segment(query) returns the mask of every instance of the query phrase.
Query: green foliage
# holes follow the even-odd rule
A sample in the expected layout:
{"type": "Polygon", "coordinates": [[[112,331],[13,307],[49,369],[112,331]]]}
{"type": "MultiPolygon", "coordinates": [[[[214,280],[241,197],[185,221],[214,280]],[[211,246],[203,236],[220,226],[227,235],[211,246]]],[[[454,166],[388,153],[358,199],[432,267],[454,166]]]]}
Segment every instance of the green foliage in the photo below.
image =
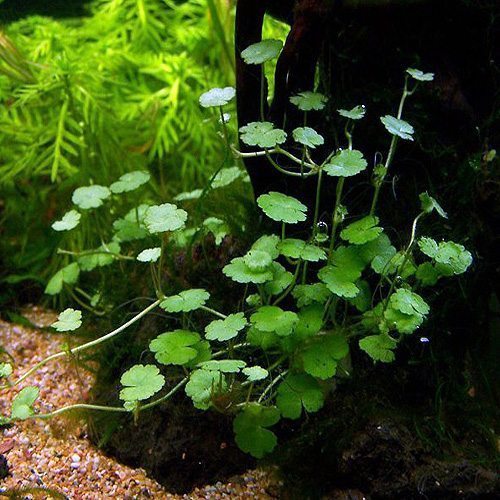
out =
{"type": "Polygon", "coordinates": [[[287,135],[283,130],[274,128],[274,125],[270,122],[265,121],[263,122],[252,122],[240,128],[241,140],[246,144],[252,146],[258,146],[264,148],[272,148],[285,142],[287,135]]]}
{"type": "Polygon", "coordinates": [[[69,211],[64,214],[61,220],[57,221],[52,224],[52,228],[56,231],[66,231],[70,230],[74,228],[79,224],[81,217],[80,213],[73,209],[69,211]]]}
{"type": "Polygon", "coordinates": [[[9,363],[1,362],[0,365],[0,379],[9,377],[12,373],[13,369],[12,370],[12,365],[9,363]]]}
{"type": "Polygon", "coordinates": [[[338,177],[350,177],[356,175],[366,169],[367,163],[360,151],[356,150],[344,150],[339,152],[334,156],[330,160],[324,167],[324,170],[328,175],[338,177]]]}
{"type": "Polygon", "coordinates": [[[210,296],[210,295],[205,289],[190,289],[179,293],[179,294],[167,297],[159,304],[161,308],[169,312],[189,312],[198,309],[206,303],[210,296]]]}
{"type": "Polygon", "coordinates": [[[295,141],[303,145],[311,148],[315,148],[320,145],[324,144],[324,138],[313,129],[310,127],[300,127],[293,130],[293,137],[295,141]]]}
{"type": "Polygon", "coordinates": [[[278,192],[270,192],[270,193],[259,196],[257,203],[267,216],[273,220],[290,224],[301,222],[306,220],[306,215],[307,207],[298,200],[297,199],[278,192]]]}
{"type": "Polygon", "coordinates": [[[76,330],[81,326],[82,322],[82,315],[81,311],[70,308],[67,308],[58,315],[58,320],[51,325],[55,329],[60,332],[64,332],[76,330]]]}
{"type": "Polygon", "coordinates": [[[256,458],[261,458],[266,454],[272,451],[278,442],[275,434],[267,428],[277,423],[280,417],[280,413],[278,409],[274,407],[265,407],[256,403],[251,403],[246,406],[242,412],[238,414],[234,420],[233,427],[237,444],[244,451],[249,453],[256,458]]]}
{"type": "Polygon", "coordinates": [[[124,387],[120,392],[120,399],[129,402],[139,401],[148,399],[162,389],[165,383],[164,377],[159,373],[159,369],[154,365],[143,365],[139,364],[132,367],[122,375],[120,382],[124,387]]]}
{"type": "Polygon", "coordinates": [[[364,106],[362,105],[357,105],[350,110],[340,109],[338,111],[339,114],[344,117],[353,120],[357,120],[361,119],[365,116],[366,110],[364,106]]]}
{"type": "Polygon", "coordinates": [[[401,138],[407,140],[413,141],[413,136],[414,130],[412,126],[407,122],[389,115],[380,118],[385,127],[388,132],[393,135],[401,138]]]}
{"type": "Polygon", "coordinates": [[[432,81],[434,78],[434,73],[425,73],[418,69],[408,68],[406,71],[410,76],[416,80],[421,82],[432,81]]]}
{"type": "MultiPolygon", "coordinates": [[[[472,262],[472,255],[460,244],[417,236],[421,218],[446,215],[436,200],[425,193],[420,196],[421,210],[409,224],[409,240],[402,246],[391,239],[379,222],[376,205],[399,137],[412,140],[413,128],[401,119],[388,116],[381,118],[390,135],[391,152],[385,165],[372,175],[374,193],[370,210],[346,222],[350,200],[343,192],[344,184],[369,167],[361,152],[352,148],[354,121],[364,117],[364,107],[358,106],[349,111],[339,110],[346,121],[347,148],[325,155],[322,163],[316,163],[312,149],[324,141],[312,128],[300,127],[293,132],[294,140],[302,145],[303,160],[278,146],[286,141],[286,134],[269,122],[254,122],[240,128],[240,139],[247,145],[263,148],[250,153],[269,158],[268,148],[274,148],[273,155],[286,157],[293,166],[282,166],[270,158],[269,168],[276,167],[282,174],[316,176],[318,197],[321,193],[321,171],[337,178],[337,189],[331,204],[331,231],[320,233],[319,199],[310,207],[285,193],[271,192],[258,196],[257,205],[266,216],[280,225],[280,234],[266,234],[257,238],[249,248],[233,257],[222,269],[223,276],[246,286],[231,285],[232,300],[224,300],[224,310],[234,305],[227,315],[214,308],[210,292],[197,287],[166,296],[163,288],[177,274],[164,268],[175,247],[185,246],[199,234],[212,233],[218,246],[231,230],[225,219],[197,213],[212,191],[221,190],[245,178],[238,166],[221,168],[204,189],[192,189],[175,197],[186,210],[171,203],[155,204],[149,195],[138,204],[127,203],[134,189],[153,186],[154,178],[140,167],[100,185],[92,184],[74,191],[73,200],[84,212],[67,213],[56,224],[55,231],[100,222],[101,205],[106,201],[106,211],[113,214],[113,221],[93,249],[62,250],[67,262],[50,280],[46,292],[55,295],[65,288],[87,299],[89,312],[107,313],[94,310],[98,301],[75,286],[84,272],[97,273],[104,278],[106,270],[119,262],[120,272],[127,273],[133,265],[144,274],[143,262],[148,262],[155,299],[134,318],[112,332],[79,347],[80,351],[110,339],[157,307],[163,308],[168,330],[149,342],[149,350],[159,365],[135,365],[122,375],[120,397],[125,403],[118,411],[132,412],[136,416],[168,399],[182,388],[198,410],[213,410],[232,416],[236,443],[241,449],[259,459],[276,448],[277,436],[271,429],[281,418],[298,419],[305,413],[319,411],[335,385],[357,368],[350,353],[359,349],[375,362],[391,363],[397,356],[397,347],[425,322],[431,311],[425,289],[443,277],[465,272],[472,262]],[[144,405],[139,402],[153,397],[165,387],[165,394],[144,405]],[[300,240],[294,232],[300,222],[300,240]]],[[[244,60],[249,64],[260,64],[278,55],[281,44],[264,42],[243,51],[244,60]]],[[[234,98],[233,88],[215,88],[200,97],[201,107],[223,107],[234,98]]],[[[303,113],[324,107],[326,98],[320,94],[304,92],[290,99],[303,113]]],[[[54,328],[68,332],[80,326],[82,313],[69,308],[62,312],[54,328]]],[[[19,397],[13,419],[34,416],[32,406],[38,393],[34,389],[19,397]]],[[[227,153],[247,155],[237,150],[224,123],[215,123],[226,140],[227,153]]],[[[141,44],[156,45],[157,37],[135,28],[141,44]]],[[[409,93],[406,84],[398,116],[409,93]]],[[[425,81],[426,76],[416,72],[410,76],[425,81]]],[[[7,377],[11,370],[2,364],[2,373],[7,377]]]]}
{"type": "Polygon", "coordinates": [[[305,91],[301,92],[295,96],[290,97],[290,102],[296,106],[299,110],[304,111],[312,111],[310,110],[318,111],[324,109],[327,101],[328,100],[326,96],[317,92],[305,91]]]}
{"type": "Polygon", "coordinates": [[[12,402],[11,409],[11,418],[14,419],[24,420],[35,414],[34,413],[33,406],[39,395],[39,391],[38,387],[29,386],[22,389],[15,397],[12,402]]]}
{"type": "Polygon", "coordinates": [[[251,45],[242,51],[241,55],[246,64],[254,64],[259,65],[264,63],[277,57],[281,51],[283,44],[280,40],[271,39],[267,39],[251,45]]]}

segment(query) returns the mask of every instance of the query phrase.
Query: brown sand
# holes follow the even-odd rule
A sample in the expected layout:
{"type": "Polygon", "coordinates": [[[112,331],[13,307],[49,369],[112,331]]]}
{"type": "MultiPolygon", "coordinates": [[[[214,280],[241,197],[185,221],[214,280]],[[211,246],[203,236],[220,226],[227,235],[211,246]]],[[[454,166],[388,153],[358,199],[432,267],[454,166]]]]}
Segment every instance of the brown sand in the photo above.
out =
{"type": "MultiPolygon", "coordinates": [[[[263,471],[251,471],[226,484],[221,483],[196,489],[188,495],[171,495],[153,479],[148,478],[144,470],[128,467],[105,455],[87,440],[85,427],[82,422],[74,422],[63,417],[56,417],[51,420],[28,420],[3,430],[0,436],[0,452],[8,461],[10,475],[0,482],[0,497],[14,489],[30,487],[40,487],[54,489],[72,499],[84,500],[107,499],[136,499],[150,498],[159,499],[252,498],[263,499],[274,498],[265,490],[269,485],[269,477],[263,471]]],[[[90,373],[69,363],[61,358],[46,365],[16,388],[0,391],[0,412],[5,415],[9,413],[10,402],[22,387],[34,385],[40,388],[40,397],[34,408],[41,412],[47,412],[61,406],[86,401],[92,380],[90,373]]],[[[65,339],[63,335],[47,333],[0,321],[0,343],[15,359],[13,380],[35,363],[48,355],[59,351],[65,339]]],[[[55,315],[35,307],[24,313],[35,324],[41,326],[50,325],[56,319],[55,315]]]]}

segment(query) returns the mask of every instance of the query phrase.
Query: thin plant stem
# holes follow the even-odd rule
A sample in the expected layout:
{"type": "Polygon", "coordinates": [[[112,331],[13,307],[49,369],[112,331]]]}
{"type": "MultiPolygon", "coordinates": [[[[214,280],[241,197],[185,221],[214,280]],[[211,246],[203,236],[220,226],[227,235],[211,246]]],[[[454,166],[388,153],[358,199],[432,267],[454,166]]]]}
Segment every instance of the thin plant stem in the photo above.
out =
{"type": "Polygon", "coordinates": [[[53,354],[45,358],[36,364],[15,381],[14,383],[9,386],[1,386],[0,389],[4,389],[10,387],[14,387],[18,385],[28,377],[49,362],[64,356],[77,353],[100,344],[114,337],[129,327],[158,306],[161,301],[157,300],[132,318],[130,320],[114,330],[103,336],[68,350],[64,350],[53,354]]]}
{"type": "Polygon", "coordinates": [[[227,317],[227,315],[226,315],[206,306],[201,306],[200,309],[210,313],[222,319],[226,319],[227,317]]]}

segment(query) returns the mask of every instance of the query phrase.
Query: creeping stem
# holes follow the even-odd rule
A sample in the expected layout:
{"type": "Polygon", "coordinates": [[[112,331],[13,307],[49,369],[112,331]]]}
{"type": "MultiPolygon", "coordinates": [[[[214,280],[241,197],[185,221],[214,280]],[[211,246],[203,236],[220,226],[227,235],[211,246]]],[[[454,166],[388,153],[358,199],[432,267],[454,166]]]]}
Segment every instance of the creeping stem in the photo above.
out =
{"type": "Polygon", "coordinates": [[[68,354],[75,354],[100,344],[114,337],[129,327],[158,306],[161,301],[157,300],[151,304],[128,321],[116,329],[103,336],[68,350],[61,351],[53,354],[45,358],[36,364],[13,383],[10,386],[4,385],[0,389],[4,389],[8,387],[14,387],[18,385],[28,377],[50,361],[67,355],[68,354]]]}

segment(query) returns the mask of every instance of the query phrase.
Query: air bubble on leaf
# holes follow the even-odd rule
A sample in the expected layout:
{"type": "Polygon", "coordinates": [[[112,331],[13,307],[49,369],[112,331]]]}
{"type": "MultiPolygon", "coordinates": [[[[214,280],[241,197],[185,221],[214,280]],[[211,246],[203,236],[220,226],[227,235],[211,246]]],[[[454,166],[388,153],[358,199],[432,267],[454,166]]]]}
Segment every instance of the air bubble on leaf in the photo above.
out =
{"type": "Polygon", "coordinates": [[[323,221],[319,221],[316,226],[317,227],[317,231],[324,234],[327,233],[328,233],[328,225],[327,223],[323,221]]]}

